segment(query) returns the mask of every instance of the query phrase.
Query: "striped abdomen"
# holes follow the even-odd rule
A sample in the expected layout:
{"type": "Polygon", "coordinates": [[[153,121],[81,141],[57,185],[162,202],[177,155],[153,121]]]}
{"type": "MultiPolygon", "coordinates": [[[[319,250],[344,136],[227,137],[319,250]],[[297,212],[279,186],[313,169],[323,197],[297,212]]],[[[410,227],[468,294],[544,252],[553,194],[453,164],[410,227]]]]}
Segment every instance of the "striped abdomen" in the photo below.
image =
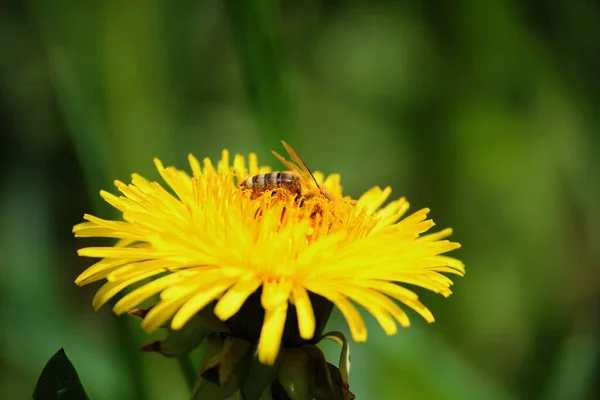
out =
{"type": "Polygon", "coordinates": [[[300,196],[302,193],[302,188],[299,176],[290,171],[282,171],[256,175],[249,178],[240,184],[240,187],[252,190],[252,197],[257,197],[261,195],[265,192],[281,188],[285,189],[293,195],[300,196]]]}

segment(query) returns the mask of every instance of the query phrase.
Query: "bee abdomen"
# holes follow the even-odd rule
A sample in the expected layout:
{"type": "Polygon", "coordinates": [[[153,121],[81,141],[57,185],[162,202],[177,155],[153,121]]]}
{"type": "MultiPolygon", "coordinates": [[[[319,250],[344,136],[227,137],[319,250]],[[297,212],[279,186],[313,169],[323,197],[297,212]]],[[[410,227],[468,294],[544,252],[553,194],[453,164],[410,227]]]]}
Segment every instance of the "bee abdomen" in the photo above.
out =
{"type": "Polygon", "coordinates": [[[264,192],[281,188],[288,190],[291,194],[300,195],[302,190],[301,186],[300,179],[297,175],[289,171],[283,171],[281,172],[275,172],[264,174],[260,174],[250,177],[240,184],[240,186],[250,189],[257,194],[264,192]]]}

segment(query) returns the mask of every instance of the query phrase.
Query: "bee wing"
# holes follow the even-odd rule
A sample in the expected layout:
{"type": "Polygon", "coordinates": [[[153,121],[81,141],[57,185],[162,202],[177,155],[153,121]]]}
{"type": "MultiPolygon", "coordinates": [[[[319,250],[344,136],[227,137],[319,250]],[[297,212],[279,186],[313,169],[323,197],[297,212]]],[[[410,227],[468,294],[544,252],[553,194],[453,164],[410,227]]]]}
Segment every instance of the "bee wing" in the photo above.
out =
{"type": "Polygon", "coordinates": [[[321,189],[318,182],[311,171],[306,164],[298,155],[292,147],[284,141],[282,141],[284,147],[295,163],[290,162],[280,155],[274,151],[272,151],[275,156],[290,170],[298,173],[307,183],[311,181],[315,184],[317,188],[321,189]]]}
{"type": "Polygon", "coordinates": [[[282,156],[273,150],[272,152],[286,168],[288,170],[294,172],[299,175],[302,179],[304,181],[310,184],[312,180],[311,175],[306,173],[304,169],[294,163],[291,162],[287,160],[282,156]]]}

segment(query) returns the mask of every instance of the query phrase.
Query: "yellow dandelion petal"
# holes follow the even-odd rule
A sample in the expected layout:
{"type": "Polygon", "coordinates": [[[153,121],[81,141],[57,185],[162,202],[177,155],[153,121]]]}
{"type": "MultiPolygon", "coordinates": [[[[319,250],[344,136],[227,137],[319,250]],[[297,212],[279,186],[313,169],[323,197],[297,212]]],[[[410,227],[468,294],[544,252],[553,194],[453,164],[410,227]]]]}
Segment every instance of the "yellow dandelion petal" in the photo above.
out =
{"type": "Polygon", "coordinates": [[[192,295],[189,290],[186,294],[166,300],[162,300],[151,309],[145,317],[141,325],[147,332],[152,332],[166,324],[168,320],[172,318],[174,313],[184,304],[187,302],[192,295]]]}
{"type": "Polygon", "coordinates": [[[312,291],[326,298],[334,304],[340,311],[346,320],[349,326],[351,334],[354,340],[358,342],[363,342],[367,340],[367,331],[365,323],[358,310],[346,297],[341,291],[345,290],[345,288],[335,285],[325,286],[322,284],[309,284],[307,288],[312,291]]]}
{"type": "Polygon", "coordinates": [[[263,292],[261,298],[261,303],[265,310],[272,309],[278,307],[283,303],[287,302],[290,296],[292,288],[292,281],[282,279],[280,282],[276,282],[268,281],[263,284],[263,292]]]}
{"type": "Polygon", "coordinates": [[[384,293],[396,299],[410,307],[418,313],[428,322],[433,322],[434,318],[430,311],[416,298],[412,292],[408,293],[413,295],[408,297],[406,289],[394,284],[389,284],[384,286],[379,286],[379,290],[384,293]]]}
{"type": "Polygon", "coordinates": [[[378,230],[388,226],[398,221],[409,209],[409,205],[405,198],[402,198],[389,203],[386,207],[385,207],[377,212],[377,214],[380,219],[377,224],[373,231],[374,233],[378,230]]]}
{"type": "Polygon", "coordinates": [[[324,182],[325,177],[323,173],[319,171],[312,171],[314,177],[319,184],[323,184],[324,182]]]}
{"type": "Polygon", "coordinates": [[[394,283],[389,282],[385,281],[380,281],[366,280],[360,281],[354,280],[353,284],[371,288],[381,293],[386,294],[401,301],[404,299],[417,300],[418,296],[412,291],[394,283]]]}
{"type": "Polygon", "coordinates": [[[256,276],[250,275],[245,278],[240,280],[224,294],[215,307],[214,312],[217,317],[224,321],[231,317],[238,312],[241,307],[248,297],[258,289],[262,283],[256,276]]]}
{"type": "Polygon", "coordinates": [[[437,256],[436,258],[440,261],[441,265],[445,265],[448,268],[437,268],[438,271],[443,272],[451,273],[456,275],[463,276],[466,272],[464,263],[454,258],[445,256],[437,256]]]}
{"type": "Polygon", "coordinates": [[[186,322],[190,319],[198,312],[211,302],[217,298],[231,286],[235,283],[235,278],[226,278],[212,284],[210,287],[200,288],[199,292],[190,298],[177,312],[173,317],[173,320],[171,325],[173,329],[181,329],[186,322]]]}
{"type": "Polygon", "coordinates": [[[121,266],[109,272],[105,278],[109,281],[126,280],[142,273],[153,271],[163,272],[170,268],[179,266],[179,264],[175,262],[167,262],[160,260],[146,260],[121,266]]]}
{"type": "Polygon", "coordinates": [[[431,323],[435,321],[435,319],[433,315],[430,310],[419,301],[417,300],[404,300],[403,302],[410,307],[415,311],[424,319],[428,322],[431,323]]]}
{"type": "Polygon", "coordinates": [[[355,341],[359,342],[363,342],[367,340],[367,330],[364,321],[356,307],[352,305],[352,303],[342,296],[329,296],[322,292],[322,295],[330,300],[337,307],[338,307],[345,318],[349,326],[351,334],[355,341]]]}
{"type": "Polygon", "coordinates": [[[221,275],[218,271],[212,270],[203,271],[183,270],[177,275],[181,276],[179,280],[162,291],[160,295],[161,299],[166,300],[186,295],[191,292],[210,286],[217,281],[221,279],[221,275]]]}
{"type": "Polygon", "coordinates": [[[216,174],[216,172],[211,160],[209,158],[205,158],[203,159],[202,168],[202,175],[205,176],[212,176],[216,174]]]}
{"type": "Polygon", "coordinates": [[[341,176],[338,174],[332,174],[328,176],[327,177],[323,183],[328,188],[331,193],[337,196],[341,197],[342,195],[343,189],[341,185],[341,176]]]}
{"type": "Polygon", "coordinates": [[[301,286],[297,285],[292,288],[292,294],[295,307],[296,307],[299,331],[300,337],[304,339],[313,339],[316,324],[315,317],[312,305],[306,289],[301,286]]]}
{"type": "Polygon", "coordinates": [[[112,271],[116,268],[129,263],[129,260],[120,258],[116,259],[106,258],[97,262],[91,266],[78,276],[75,281],[76,284],[81,286],[103,279],[112,271]]]}
{"type": "Polygon", "coordinates": [[[387,334],[396,334],[398,326],[409,327],[409,308],[431,323],[435,317],[419,299],[415,291],[424,289],[449,297],[453,281],[449,276],[465,275],[465,265],[459,260],[444,254],[461,246],[447,239],[453,232],[449,228],[429,233],[434,224],[426,207],[408,215],[409,202],[404,198],[389,200],[391,188],[372,187],[356,200],[343,194],[340,175],[313,172],[319,186],[305,180],[310,177],[302,161],[293,153],[284,163],[291,171],[286,179],[298,179],[299,186],[286,186],[270,167],[259,164],[256,154],[250,153],[247,157],[224,150],[216,161],[188,156],[191,173],[167,166],[157,159],[153,161],[164,183],[150,181],[138,174],[132,174],[130,184],[114,181],[118,194],[100,191],[101,198],[123,214],[121,220],[113,221],[86,214],[83,222],[73,227],[75,237],[104,237],[118,239],[113,247],[84,247],[77,252],[80,256],[100,259],[76,278],[78,286],[106,279],[91,303],[97,309],[130,285],[134,289],[115,303],[114,312],[121,314],[156,296],[160,299],[143,319],[142,327],[148,331],[169,325],[179,330],[199,311],[215,303],[214,314],[228,325],[232,335],[257,340],[257,356],[262,363],[273,364],[281,346],[314,343],[322,334],[331,307],[336,306],[347,321],[351,335],[357,341],[367,341],[367,327],[357,307],[362,307],[376,319],[387,334]],[[249,181],[244,191],[239,184],[258,174],[265,174],[249,181]],[[407,289],[404,283],[421,289],[407,289]],[[287,318],[294,309],[297,317],[287,318]]]}
{"type": "MultiPolygon", "coordinates": [[[[349,283],[343,292],[356,302],[360,304],[368,310],[376,317],[388,335],[396,334],[397,328],[393,320],[394,318],[401,326],[406,327],[410,325],[409,319],[406,313],[395,303],[386,296],[377,291],[372,288],[362,287],[356,287],[349,283]],[[377,316],[382,313],[385,318],[380,320],[377,316]],[[371,307],[375,307],[372,312],[371,307]],[[388,318],[388,314],[392,318],[388,318]],[[377,310],[381,310],[379,313],[377,310]]],[[[408,300],[416,300],[416,294],[414,298],[408,298],[408,300]]]]}
{"type": "Polygon", "coordinates": [[[445,295],[450,293],[449,287],[453,284],[451,279],[445,276],[434,272],[430,272],[415,276],[411,276],[407,275],[399,276],[399,274],[392,278],[396,281],[422,287],[431,291],[445,295]]]}
{"type": "Polygon", "coordinates": [[[136,307],[141,303],[166,288],[180,280],[182,277],[178,274],[171,274],[155,280],[134,290],[127,294],[118,301],[113,308],[113,309],[116,314],[121,314],[127,312],[136,307]]]}
{"type": "Polygon", "coordinates": [[[263,326],[260,335],[258,345],[258,358],[261,363],[270,365],[274,363],[280,350],[282,335],[284,328],[287,315],[287,301],[274,308],[266,310],[263,326]]]}
{"type": "Polygon", "coordinates": [[[259,173],[259,168],[257,155],[254,153],[250,153],[249,156],[249,163],[248,168],[250,176],[251,175],[255,175],[259,173]]]}
{"type": "Polygon", "coordinates": [[[218,172],[224,174],[229,172],[229,154],[228,150],[224,149],[222,152],[221,158],[218,163],[218,172]]]}
{"type": "Polygon", "coordinates": [[[195,157],[191,154],[189,154],[188,157],[188,161],[194,177],[198,177],[201,176],[202,172],[200,164],[197,158],[195,157]]]}
{"type": "MultiPolygon", "coordinates": [[[[132,247],[136,244],[137,240],[127,239],[119,239],[114,245],[114,247],[127,247],[132,246],[132,247]]],[[[147,245],[143,244],[138,244],[137,247],[147,247],[147,245]]]]}
{"type": "MultiPolygon", "coordinates": [[[[123,222],[115,222],[107,221],[107,224],[99,224],[95,222],[85,222],[74,226],[73,231],[76,237],[103,237],[138,240],[144,237],[139,234],[142,232],[137,232],[131,229],[131,226],[123,222]]],[[[87,215],[83,217],[87,219],[89,218],[93,220],[93,217],[87,215]]]]}
{"type": "Polygon", "coordinates": [[[130,205],[131,204],[126,201],[124,201],[124,198],[115,196],[111,193],[101,190],[100,192],[100,196],[108,203],[112,206],[120,211],[125,211],[130,205]]]}
{"type": "MultiPolygon", "coordinates": [[[[140,183],[135,181],[137,180],[143,179],[136,174],[132,174],[132,184],[127,185],[117,180],[113,182],[117,188],[125,197],[119,197],[120,202],[124,205],[136,205],[140,203],[145,201],[145,195],[144,191],[142,191],[140,183]]],[[[147,186],[151,186],[149,182],[147,186]]],[[[148,190],[152,190],[149,187],[148,190]]]]}
{"type": "Polygon", "coordinates": [[[320,256],[330,254],[323,254],[327,251],[331,252],[341,245],[348,235],[348,233],[344,231],[340,231],[338,232],[329,234],[313,244],[306,249],[303,253],[299,255],[298,260],[305,260],[314,259],[320,256]]]}
{"type": "Polygon", "coordinates": [[[78,250],[78,255],[84,257],[116,258],[133,259],[139,259],[150,258],[154,256],[156,252],[154,249],[149,248],[119,247],[89,247],[78,250]]]}
{"type": "Polygon", "coordinates": [[[387,187],[383,190],[379,187],[374,187],[366,192],[359,198],[357,202],[359,206],[365,207],[367,215],[373,214],[387,199],[391,193],[391,187],[387,187]]]}
{"type": "Polygon", "coordinates": [[[449,236],[454,232],[451,228],[447,228],[438,232],[432,233],[427,234],[420,237],[418,240],[422,242],[426,241],[431,242],[437,241],[445,238],[449,236]]]}
{"type": "Polygon", "coordinates": [[[93,307],[97,310],[98,309],[107,302],[113,297],[121,291],[132,284],[155,275],[159,272],[155,271],[151,271],[136,276],[132,278],[120,281],[112,282],[108,282],[103,285],[98,291],[95,296],[92,302],[93,307]]]}
{"type": "Polygon", "coordinates": [[[409,231],[413,234],[415,238],[421,233],[425,232],[435,225],[432,220],[426,220],[427,215],[430,211],[427,207],[418,211],[398,222],[395,226],[398,229],[403,229],[409,231]]]}

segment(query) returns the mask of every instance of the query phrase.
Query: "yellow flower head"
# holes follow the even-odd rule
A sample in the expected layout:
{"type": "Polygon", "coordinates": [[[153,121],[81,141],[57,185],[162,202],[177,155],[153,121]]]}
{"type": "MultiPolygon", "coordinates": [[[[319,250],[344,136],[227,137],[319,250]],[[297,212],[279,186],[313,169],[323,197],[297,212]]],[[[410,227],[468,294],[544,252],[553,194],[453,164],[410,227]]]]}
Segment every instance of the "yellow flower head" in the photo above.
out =
{"type": "MultiPolygon", "coordinates": [[[[461,245],[443,239],[451,234],[451,229],[421,236],[435,224],[427,218],[428,208],[401,219],[410,206],[403,197],[382,207],[392,189],[371,188],[356,201],[342,194],[339,174],[324,177],[319,171],[314,173],[315,183],[303,178],[303,185],[321,189],[322,195],[294,197],[285,190],[274,189],[261,194],[239,185],[250,177],[271,172],[271,168],[258,166],[256,155],[236,155],[231,165],[228,151],[224,150],[216,168],[207,157],[201,165],[195,157],[189,156],[192,175],[172,167],[166,168],[155,158],[155,166],[171,191],[134,173],[130,185],[115,181],[121,197],[101,190],[100,195],[123,214],[123,221],[111,221],[85,214],[85,222],[74,226],[75,237],[106,237],[120,239],[113,247],[89,247],[78,250],[80,256],[102,258],[75,279],[78,286],[104,279],[108,280],[98,291],[93,301],[96,310],[126,287],[149,278],[154,278],[125,295],[113,306],[117,315],[129,311],[154,295],[160,294],[160,300],[145,316],[141,326],[151,332],[171,320],[172,329],[181,329],[199,310],[216,301],[214,314],[225,322],[237,313],[250,295],[260,290],[260,299],[264,314],[258,345],[258,357],[261,362],[272,365],[279,351],[290,304],[295,307],[299,334],[302,339],[311,340],[315,334],[315,312],[311,298],[316,294],[334,304],[346,318],[354,341],[367,340],[367,328],[354,303],[359,304],[374,316],[388,335],[397,333],[397,323],[405,327],[409,325],[408,317],[394,299],[413,309],[429,322],[435,320],[429,310],[419,302],[416,294],[396,283],[417,285],[448,297],[452,281],[442,273],[465,274],[461,261],[441,255],[461,245]]],[[[304,169],[300,167],[293,170],[301,176],[304,169]]]]}

